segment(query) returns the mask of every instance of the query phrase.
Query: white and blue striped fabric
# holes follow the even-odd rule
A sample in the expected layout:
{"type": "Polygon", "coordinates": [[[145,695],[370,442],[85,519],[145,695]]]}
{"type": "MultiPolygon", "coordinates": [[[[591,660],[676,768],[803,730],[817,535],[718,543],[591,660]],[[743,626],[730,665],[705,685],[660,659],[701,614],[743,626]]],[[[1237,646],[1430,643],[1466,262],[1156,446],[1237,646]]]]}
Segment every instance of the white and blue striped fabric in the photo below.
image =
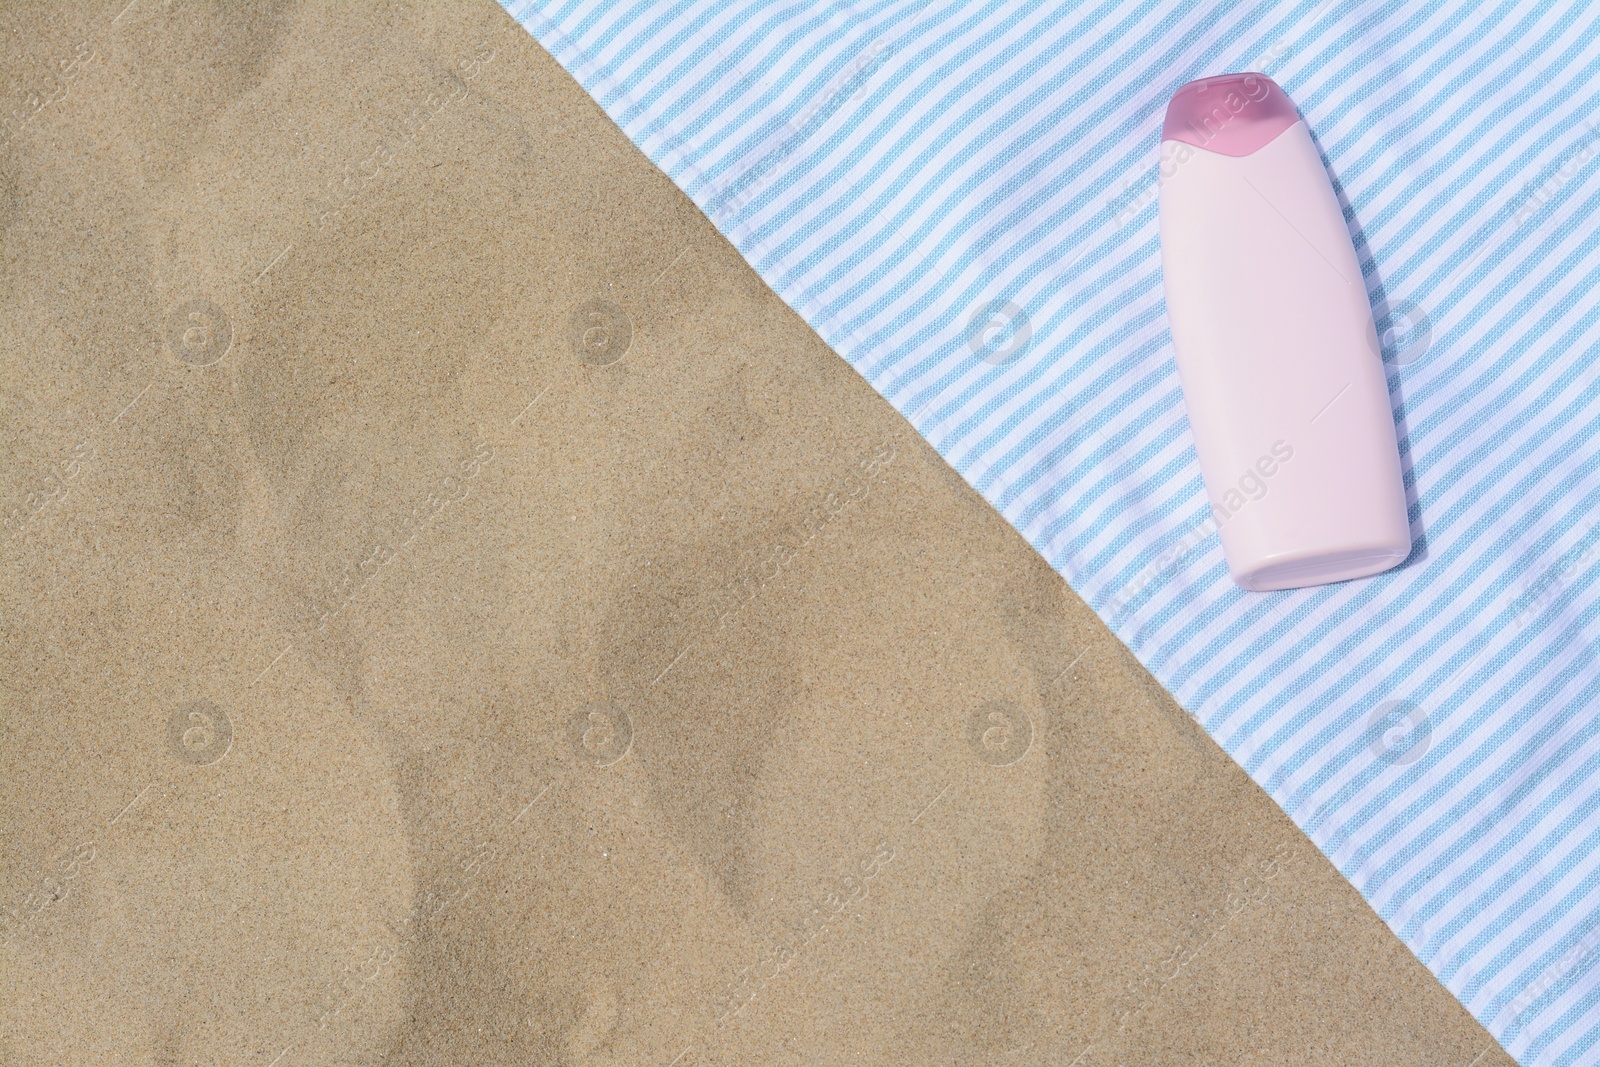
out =
{"type": "Polygon", "coordinates": [[[1600,5],[1580,0],[1418,3],[1149,0],[508,0],[507,7],[734,243],[765,280],[927,437],[1072,584],[1174,695],[1308,833],[1433,972],[1523,1064],[1600,1064],[1600,674],[1595,584],[1600,548],[1600,300],[1600,132],[1588,121],[1600,101],[1600,5]],[[1340,190],[1384,340],[1417,548],[1405,567],[1370,580],[1286,593],[1247,594],[1231,584],[1209,516],[1172,359],[1162,297],[1155,188],[1161,115],[1173,89],[1196,76],[1264,69],[1302,109],[1340,190]]]}

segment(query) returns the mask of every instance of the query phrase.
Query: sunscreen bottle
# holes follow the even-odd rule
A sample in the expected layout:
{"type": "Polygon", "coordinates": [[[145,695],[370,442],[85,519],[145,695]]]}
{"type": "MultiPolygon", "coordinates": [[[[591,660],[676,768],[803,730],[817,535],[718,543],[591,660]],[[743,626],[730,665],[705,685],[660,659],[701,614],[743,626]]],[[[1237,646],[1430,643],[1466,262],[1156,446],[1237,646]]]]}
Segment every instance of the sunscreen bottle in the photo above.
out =
{"type": "Polygon", "coordinates": [[[1372,575],[1401,564],[1412,551],[1407,506],[1386,377],[1365,284],[1338,200],[1308,129],[1283,91],[1263,74],[1241,73],[1203,79],[1181,86],[1168,105],[1162,136],[1159,215],[1165,297],[1181,385],[1204,481],[1230,572],[1245,590],[1273,590],[1319,585],[1372,575]]]}

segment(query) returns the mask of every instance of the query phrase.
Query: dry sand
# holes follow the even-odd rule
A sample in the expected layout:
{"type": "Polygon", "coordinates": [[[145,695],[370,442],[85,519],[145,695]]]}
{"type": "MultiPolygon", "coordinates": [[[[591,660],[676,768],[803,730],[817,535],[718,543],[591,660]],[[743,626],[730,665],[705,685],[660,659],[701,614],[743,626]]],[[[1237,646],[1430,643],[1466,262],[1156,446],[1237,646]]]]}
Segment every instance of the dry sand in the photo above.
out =
{"type": "Polygon", "coordinates": [[[1510,1062],[1270,801],[1203,735],[1036,554],[793,314],[549,57],[490,0],[403,5],[114,2],[4,6],[3,284],[0,343],[4,742],[0,1054],[8,1064],[1341,1064],[1487,1065],[1510,1062]]]}

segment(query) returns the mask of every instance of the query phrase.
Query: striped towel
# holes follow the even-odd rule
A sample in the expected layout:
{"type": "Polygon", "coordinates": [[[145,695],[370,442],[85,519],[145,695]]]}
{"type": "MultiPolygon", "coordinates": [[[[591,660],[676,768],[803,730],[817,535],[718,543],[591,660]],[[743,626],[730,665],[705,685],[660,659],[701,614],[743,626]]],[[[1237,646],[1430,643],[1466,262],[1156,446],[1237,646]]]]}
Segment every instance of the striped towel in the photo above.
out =
{"type": "Polygon", "coordinates": [[[1600,550],[1600,304],[1592,295],[1600,270],[1600,134],[1589,119],[1600,99],[1600,6],[1581,0],[1427,4],[1157,0],[506,0],[512,13],[715,222],[770,285],[922,432],[1066,578],[1177,698],[1328,855],[1426,965],[1523,1064],[1600,1064],[1600,633],[1594,589],[1600,550]],[[1417,547],[1406,566],[1373,579],[1287,593],[1247,594],[1230,583],[1209,511],[1183,407],[1163,309],[1156,208],[1159,125],[1171,91],[1196,76],[1259,69],[1283,85],[1312,128],[1342,197],[1383,340],[1417,547]]]}

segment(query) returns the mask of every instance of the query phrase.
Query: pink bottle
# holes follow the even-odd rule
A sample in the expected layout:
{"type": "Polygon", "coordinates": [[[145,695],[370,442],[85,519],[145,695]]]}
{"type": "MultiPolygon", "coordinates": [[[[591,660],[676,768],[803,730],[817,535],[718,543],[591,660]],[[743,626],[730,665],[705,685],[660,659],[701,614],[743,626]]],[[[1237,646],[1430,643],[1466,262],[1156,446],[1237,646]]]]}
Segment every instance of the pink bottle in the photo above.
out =
{"type": "Polygon", "coordinates": [[[1161,149],[1160,230],[1167,310],[1184,397],[1207,491],[1231,575],[1246,590],[1274,590],[1325,584],[1380,573],[1406,560],[1412,546],[1400,462],[1386,379],[1365,285],[1338,200],[1307,128],[1282,90],[1265,75],[1244,72],[1199,80],[1180,87],[1167,108],[1161,149]]]}

